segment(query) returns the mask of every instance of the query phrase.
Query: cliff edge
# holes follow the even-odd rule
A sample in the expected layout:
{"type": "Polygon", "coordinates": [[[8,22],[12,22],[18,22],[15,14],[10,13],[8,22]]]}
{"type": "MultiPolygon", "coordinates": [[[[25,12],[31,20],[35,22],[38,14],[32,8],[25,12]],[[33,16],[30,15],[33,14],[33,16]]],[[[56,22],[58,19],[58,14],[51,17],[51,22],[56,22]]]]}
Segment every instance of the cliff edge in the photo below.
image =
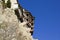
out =
{"type": "Polygon", "coordinates": [[[30,12],[24,9],[18,4],[18,0],[12,0],[14,1],[10,0],[0,0],[0,40],[33,40],[32,34],[33,35],[34,21],[34,17],[32,16],[30,12]]]}

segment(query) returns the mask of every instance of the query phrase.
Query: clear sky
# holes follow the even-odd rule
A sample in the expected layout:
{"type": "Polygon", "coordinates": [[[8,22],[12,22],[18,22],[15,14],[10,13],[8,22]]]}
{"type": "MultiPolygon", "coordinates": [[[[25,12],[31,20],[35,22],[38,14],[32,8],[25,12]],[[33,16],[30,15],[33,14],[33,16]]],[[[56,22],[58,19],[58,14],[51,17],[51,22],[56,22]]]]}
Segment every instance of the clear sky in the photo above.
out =
{"type": "Polygon", "coordinates": [[[60,0],[19,0],[20,3],[22,7],[28,10],[32,13],[33,16],[35,16],[35,22],[34,29],[34,33],[33,37],[36,38],[38,38],[40,40],[60,40],[60,0]]]}

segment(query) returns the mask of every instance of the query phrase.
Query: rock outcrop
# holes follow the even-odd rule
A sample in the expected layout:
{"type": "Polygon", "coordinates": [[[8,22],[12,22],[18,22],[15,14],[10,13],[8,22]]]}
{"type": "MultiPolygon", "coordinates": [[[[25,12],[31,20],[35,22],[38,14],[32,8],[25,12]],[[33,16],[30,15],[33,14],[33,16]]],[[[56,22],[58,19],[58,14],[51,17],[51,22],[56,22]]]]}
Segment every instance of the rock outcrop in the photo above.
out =
{"type": "Polygon", "coordinates": [[[33,32],[34,22],[34,18],[31,14],[31,13],[24,9],[18,4],[18,0],[13,0],[13,1],[11,0],[0,0],[0,40],[33,40],[33,36],[32,38],[33,32]],[[14,1],[15,1],[15,3],[13,2],[14,1]],[[7,1],[8,1],[8,2],[7,3],[7,1]],[[9,4],[9,2],[10,2],[10,3],[9,4]],[[7,4],[8,4],[8,5],[7,6],[7,4]]]}

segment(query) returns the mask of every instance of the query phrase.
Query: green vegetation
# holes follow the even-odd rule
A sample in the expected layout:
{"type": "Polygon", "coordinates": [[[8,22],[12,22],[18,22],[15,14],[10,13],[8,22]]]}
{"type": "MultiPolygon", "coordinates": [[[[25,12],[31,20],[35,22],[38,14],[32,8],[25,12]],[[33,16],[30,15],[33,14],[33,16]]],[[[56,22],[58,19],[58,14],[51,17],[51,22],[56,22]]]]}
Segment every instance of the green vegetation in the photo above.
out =
{"type": "Polygon", "coordinates": [[[8,8],[11,8],[11,4],[10,0],[8,0],[6,5],[7,5],[8,8]]]}
{"type": "Polygon", "coordinates": [[[5,0],[1,0],[4,2],[2,3],[3,5],[4,10],[6,7],[11,8],[11,4],[10,0],[7,1],[7,3],[5,3],[5,0]]]}
{"type": "Polygon", "coordinates": [[[5,0],[1,0],[4,2],[5,4],[5,0]]]}
{"type": "Polygon", "coordinates": [[[6,7],[5,0],[2,0],[3,8],[5,8],[6,7]]]}

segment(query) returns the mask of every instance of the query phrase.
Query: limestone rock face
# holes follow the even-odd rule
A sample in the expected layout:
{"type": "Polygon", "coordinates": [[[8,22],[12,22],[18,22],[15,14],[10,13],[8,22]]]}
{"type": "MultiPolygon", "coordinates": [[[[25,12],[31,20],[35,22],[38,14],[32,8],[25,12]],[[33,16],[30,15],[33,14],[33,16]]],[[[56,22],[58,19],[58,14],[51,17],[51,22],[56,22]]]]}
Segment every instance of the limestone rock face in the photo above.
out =
{"type": "Polygon", "coordinates": [[[0,40],[33,40],[33,38],[31,34],[32,34],[33,30],[33,25],[30,24],[35,22],[32,21],[34,21],[33,18],[33,16],[29,14],[30,13],[23,10],[24,9],[20,10],[20,8],[16,9],[13,10],[13,9],[6,7],[4,10],[3,6],[3,2],[4,1],[0,0],[0,40]],[[27,12],[29,15],[30,16],[27,15],[26,17],[27,12]],[[23,15],[20,16],[20,14],[22,14],[23,13],[23,15]],[[28,19],[29,19],[29,20],[28,21],[28,19]],[[21,22],[21,20],[22,20],[22,21],[21,22]],[[27,26],[27,24],[28,24],[28,25],[27,26]],[[22,12],[22,11],[23,11],[23,12],[22,12]]]}

